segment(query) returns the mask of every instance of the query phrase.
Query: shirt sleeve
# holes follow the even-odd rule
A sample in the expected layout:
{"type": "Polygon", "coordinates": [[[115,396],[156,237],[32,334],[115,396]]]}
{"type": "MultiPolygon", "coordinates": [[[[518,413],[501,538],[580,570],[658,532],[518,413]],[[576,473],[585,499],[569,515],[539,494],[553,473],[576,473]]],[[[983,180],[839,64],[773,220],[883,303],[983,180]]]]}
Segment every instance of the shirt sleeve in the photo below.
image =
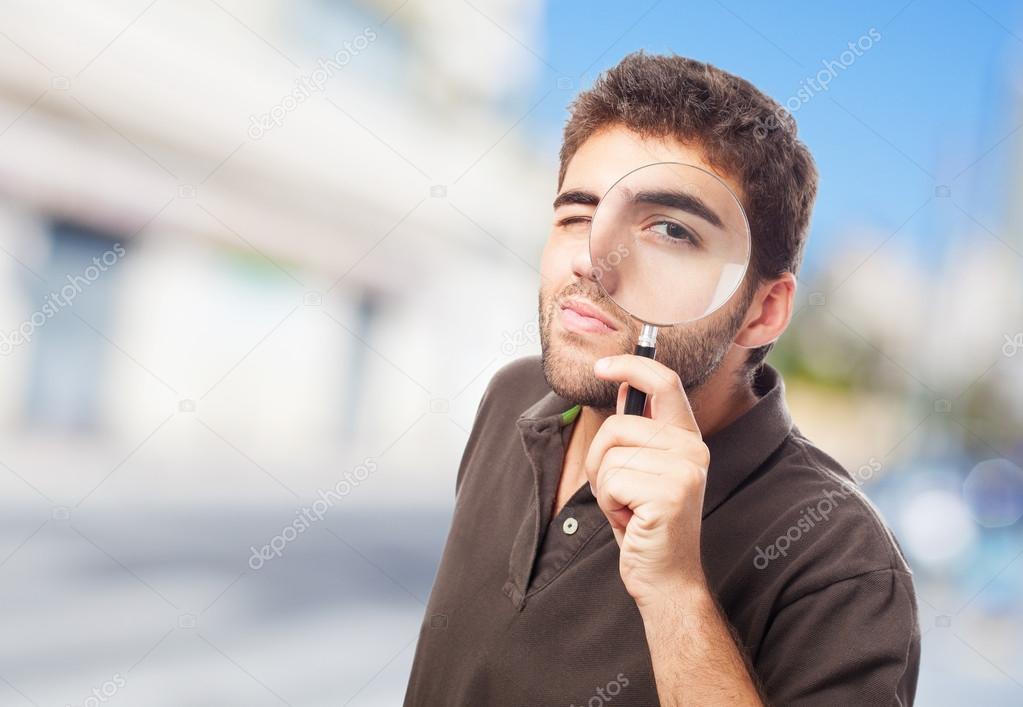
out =
{"type": "Polygon", "coordinates": [[[775,614],[753,663],[770,705],[799,706],[839,705],[878,706],[908,706],[912,704],[918,675],[920,652],[920,636],[916,603],[909,574],[898,569],[882,569],[841,580],[791,601],[775,614]]]}

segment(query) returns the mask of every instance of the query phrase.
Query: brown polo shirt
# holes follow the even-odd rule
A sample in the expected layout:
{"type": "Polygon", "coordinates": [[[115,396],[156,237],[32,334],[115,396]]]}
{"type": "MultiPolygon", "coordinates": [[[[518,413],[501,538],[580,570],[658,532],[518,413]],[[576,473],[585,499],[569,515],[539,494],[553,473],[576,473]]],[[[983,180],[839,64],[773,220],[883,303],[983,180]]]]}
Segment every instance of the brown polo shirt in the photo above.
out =
{"type": "MultiPolygon", "coordinates": [[[[582,485],[559,513],[551,518],[566,445],[579,408],[547,387],[538,356],[513,361],[495,374],[483,397],[457,474],[454,516],[421,629],[404,705],[413,706],[533,707],[550,705],[657,706],[659,702],[641,615],[619,576],[619,546],[587,483],[582,485]]],[[[784,382],[773,368],[764,365],[754,384],[759,401],[737,420],[705,440],[711,454],[703,515],[701,554],[707,581],[749,657],[771,705],[911,705],[919,664],[919,631],[911,575],[894,539],[845,469],[806,439],[792,423],[784,398],[784,382]]]]}

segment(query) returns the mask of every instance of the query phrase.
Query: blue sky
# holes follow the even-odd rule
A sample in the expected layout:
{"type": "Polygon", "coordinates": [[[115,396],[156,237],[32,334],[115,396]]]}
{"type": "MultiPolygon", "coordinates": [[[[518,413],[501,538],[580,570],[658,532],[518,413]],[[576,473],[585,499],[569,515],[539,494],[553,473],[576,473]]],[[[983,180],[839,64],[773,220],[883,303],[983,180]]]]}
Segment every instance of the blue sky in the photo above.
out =
{"type": "MultiPolygon", "coordinates": [[[[1023,56],[1022,8],[1008,1],[884,2],[842,3],[670,2],[631,4],[555,0],[547,4],[542,44],[532,48],[549,66],[541,65],[533,101],[547,92],[558,75],[572,76],[585,88],[598,73],[635,49],[686,54],[743,76],[782,103],[829,60],[838,60],[848,44],[876,29],[881,38],[795,112],[801,135],[814,153],[822,178],[806,267],[810,268],[844,239],[856,237],[863,225],[887,234],[905,224],[896,238],[929,254],[935,251],[934,244],[965,230],[965,215],[936,201],[920,209],[938,184],[951,184],[955,200],[983,224],[1004,237],[1014,140],[1023,134],[1013,132],[1023,119],[1014,82],[1023,56]]],[[[531,129],[556,150],[571,91],[555,91],[530,116],[531,129]]]]}

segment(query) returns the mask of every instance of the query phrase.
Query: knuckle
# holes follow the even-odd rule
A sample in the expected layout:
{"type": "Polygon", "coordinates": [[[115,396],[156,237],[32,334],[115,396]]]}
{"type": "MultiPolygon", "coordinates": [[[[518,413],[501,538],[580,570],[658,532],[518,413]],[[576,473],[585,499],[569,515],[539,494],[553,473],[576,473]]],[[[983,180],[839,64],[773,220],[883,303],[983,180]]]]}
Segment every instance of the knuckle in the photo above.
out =
{"type": "Polygon", "coordinates": [[[591,446],[601,445],[605,445],[610,448],[616,445],[617,441],[621,434],[621,421],[618,420],[619,415],[610,415],[602,424],[594,436],[591,446]]]}
{"type": "Polygon", "coordinates": [[[623,487],[622,489],[623,478],[616,474],[612,474],[605,484],[604,491],[608,498],[615,498],[620,497],[623,487]]]}
{"type": "Polygon", "coordinates": [[[709,448],[702,440],[695,443],[691,455],[691,459],[695,465],[705,472],[709,468],[711,457],[709,448]]]}
{"type": "Polygon", "coordinates": [[[599,507],[604,510],[607,510],[612,507],[613,503],[612,499],[612,495],[605,484],[597,489],[595,496],[599,507]]]}
{"type": "Polygon", "coordinates": [[[672,393],[684,390],[681,379],[677,371],[668,369],[664,375],[658,376],[657,387],[662,393],[672,393]]]}
{"type": "Polygon", "coordinates": [[[684,386],[680,376],[678,372],[673,370],[670,379],[671,389],[677,392],[684,393],[684,386]]]}
{"type": "Polygon", "coordinates": [[[627,465],[630,451],[622,447],[612,447],[605,456],[605,459],[609,469],[618,469],[627,465]]]}
{"type": "Polygon", "coordinates": [[[622,448],[616,448],[616,452],[608,461],[605,471],[605,475],[609,479],[618,474],[629,466],[629,450],[622,448]]]}
{"type": "Polygon", "coordinates": [[[698,491],[705,486],[706,480],[706,469],[693,465],[689,465],[685,470],[682,482],[679,486],[688,494],[698,491]]]}

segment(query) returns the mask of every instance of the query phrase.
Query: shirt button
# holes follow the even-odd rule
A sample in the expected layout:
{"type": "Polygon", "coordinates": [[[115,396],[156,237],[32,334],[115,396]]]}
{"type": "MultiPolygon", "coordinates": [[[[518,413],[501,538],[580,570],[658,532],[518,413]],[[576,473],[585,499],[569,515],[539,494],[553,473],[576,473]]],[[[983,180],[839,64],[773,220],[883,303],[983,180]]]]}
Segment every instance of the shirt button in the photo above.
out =
{"type": "Polygon", "coordinates": [[[568,535],[574,534],[578,528],[578,521],[573,517],[569,517],[564,521],[563,526],[563,532],[568,535]]]}

